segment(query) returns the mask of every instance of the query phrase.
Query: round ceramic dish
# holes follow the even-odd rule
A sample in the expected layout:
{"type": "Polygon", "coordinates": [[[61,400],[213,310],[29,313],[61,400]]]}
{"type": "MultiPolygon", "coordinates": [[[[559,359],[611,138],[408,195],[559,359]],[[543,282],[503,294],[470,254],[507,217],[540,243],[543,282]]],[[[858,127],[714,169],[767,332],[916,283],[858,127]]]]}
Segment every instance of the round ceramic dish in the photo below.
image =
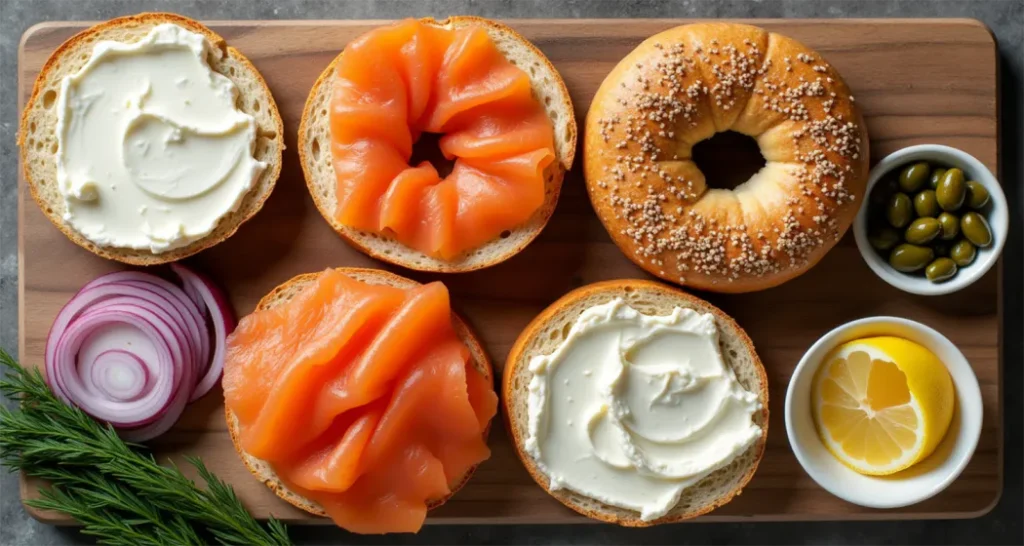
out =
{"type": "Polygon", "coordinates": [[[885,259],[870,245],[867,235],[868,204],[862,205],[854,221],[853,229],[858,249],[873,272],[892,286],[907,292],[920,295],[944,295],[963,289],[982,277],[997,261],[1007,237],[1008,225],[1008,204],[998,181],[978,159],[958,149],[942,145],[924,144],[901,149],[883,158],[872,170],[869,177],[866,196],[870,196],[874,187],[885,174],[911,163],[924,160],[945,166],[961,168],[968,179],[979,181],[989,192],[992,200],[986,207],[985,214],[993,233],[993,244],[987,248],[979,249],[974,263],[960,269],[952,279],[941,283],[933,283],[924,277],[902,273],[892,268],[885,259]]]}
{"type": "Polygon", "coordinates": [[[983,410],[980,388],[976,377],[968,361],[952,342],[935,330],[918,322],[892,317],[872,317],[851,322],[836,328],[819,339],[800,360],[789,383],[785,404],[785,420],[788,438],[794,454],[807,473],[822,487],[838,497],[855,504],[875,508],[895,508],[910,505],[934,496],[955,480],[967,465],[977,446],[981,430],[983,410]],[[956,404],[951,425],[945,437],[932,455],[908,469],[889,476],[869,476],[860,474],[845,466],[828,451],[818,435],[812,416],[811,387],[816,370],[830,351],[838,345],[855,339],[881,335],[898,336],[920,344],[934,353],[946,366],[954,383],[956,404]]]}

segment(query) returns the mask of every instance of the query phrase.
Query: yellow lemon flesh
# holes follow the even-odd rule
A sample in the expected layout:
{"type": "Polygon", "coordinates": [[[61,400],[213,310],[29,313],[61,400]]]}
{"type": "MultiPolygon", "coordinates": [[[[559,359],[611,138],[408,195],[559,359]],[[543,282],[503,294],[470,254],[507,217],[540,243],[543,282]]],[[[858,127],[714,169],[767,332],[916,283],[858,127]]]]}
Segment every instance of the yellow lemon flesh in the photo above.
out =
{"type": "Polygon", "coordinates": [[[871,337],[848,342],[830,352],[816,374],[812,392],[813,416],[820,437],[829,451],[843,463],[859,473],[871,475],[889,475],[914,465],[932,453],[945,435],[951,422],[955,400],[953,384],[947,369],[935,355],[916,343],[897,337],[871,337]]]}

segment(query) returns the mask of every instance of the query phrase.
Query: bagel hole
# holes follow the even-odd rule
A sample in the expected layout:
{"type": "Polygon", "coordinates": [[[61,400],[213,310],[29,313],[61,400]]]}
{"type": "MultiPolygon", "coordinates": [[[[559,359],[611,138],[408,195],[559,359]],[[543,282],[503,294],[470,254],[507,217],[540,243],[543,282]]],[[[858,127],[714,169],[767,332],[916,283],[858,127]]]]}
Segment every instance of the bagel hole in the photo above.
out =
{"type": "Polygon", "coordinates": [[[414,144],[413,151],[409,164],[414,167],[426,161],[433,165],[441,178],[447,177],[452,171],[455,163],[455,159],[446,159],[440,149],[439,142],[442,135],[434,133],[423,133],[414,144]]]}
{"type": "Polygon", "coordinates": [[[705,176],[708,187],[731,190],[746,182],[767,164],[757,143],[752,137],[733,131],[718,132],[710,138],[695,145],[693,149],[693,160],[705,176]]]}

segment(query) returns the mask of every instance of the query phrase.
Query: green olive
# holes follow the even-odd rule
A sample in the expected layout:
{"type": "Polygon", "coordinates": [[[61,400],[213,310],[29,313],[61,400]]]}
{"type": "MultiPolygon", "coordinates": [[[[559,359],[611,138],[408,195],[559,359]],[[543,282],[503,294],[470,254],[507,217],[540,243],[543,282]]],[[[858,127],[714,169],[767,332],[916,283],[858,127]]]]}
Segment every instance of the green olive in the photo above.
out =
{"type": "Polygon", "coordinates": [[[969,265],[974,261],[977,252],[975,246],[965,239],[961,239],[950,248],[950,256],[959,267],[965,267],[969,265]]]}
{"type": "Polygon", "coordinates": [[[960,227],[963,234],[973,245],[982,248],[987,247],[992,244],[992,235],[991,230],[984,217],[980,214],[976,212],[967,212],[961,219],[961,223],[960,227]]]}
{"type": "Polygon", "coordinates": [[[944,212],[939,215],[937,219],[942,228],[942,232],[940,238],[947,241],[952,240],[958,236],[960,231],[960,219],[954,214],[948,212],[944,212]]]}
{"type": "Polygon", "coordinates": [[[898,244],[903,241],[900,232],[889,226],[883,226],[869,231],[868,239],[873,248],[880,251],[889,251],[898,244]]]}
{"type": "Polygon", "coordinates": [[[892,267],[899,271],[908,273],[917,271],[927,266],[934,258],[934,252],[931,248],[905,243],[903,243],[894,248],[889,257],[889,262],[892,267]]]}
{"type": "Polygon", "coordinates": [[[904,193],[896,193],[890,197],[886,211],[886,218],[891,226],[897,228],[903,228],[907,226],[913,218],[913,209],[910,197],[904,193]]]}
{"type": "Polygon", "coordinates": [[[932,190],[936,189],[943,175],[946,173],[947,169],[939,167],[933,170],[929,178],[929,186],[932,190]]]}
{"type": "Polygon", "coordinates": [[[966,183],[967,187],[966,203],[968,207],[975,210],[979,210],[985,206],[990,200],[990,195],[987,189],[979,182],[971,180],[966,183]]]}
{"type": "Polygon", "coordinates": [[[933,242],[931,246],[937,258],[938,257],[948,257],[950,253],[950,246],[947,242],[937,240],[933,242]]]}
{"type": "Polygon", "coordinates": [[[907,193],[912,193],[917,191],[923,187],[928,180],[931,168],[927,162],[919,162],[906,167],[900,172],[899,179],[899,185],[901,190],[907,193]]]}
{"type": "Polygon", "coordinates": [[[941,233],[942,229],[938,220],[934,218],[918,218],[911,223],[904,233],[904,239],[909,243],[917,245],[924,245],[932,241],[941,233]]]}
{"type": "Polygon", "coordinates": [[[960,169],[952,168],[946,171],[935,190],[938,203],[943,210],[952,212],[957,210],[963,205],[966,195],[966,186],[963,173],[960,169]]]}
{"type": "Polygon", "coordinates": [[[950,257],[956,262],[959,267],[965,267],[972,264],[977,254],[977,248],[966,239],[959,239],[951,248],[950,253],[950,257]]]}
{"type": "Polygon", "coordinates": [[[938,204],[935,191],[929,189],[919,192],[914,198],[913,202],[916,213],[918,217],[937,217],[942,211],[938,204]]]}
{"type": "Polygon", "coordinates": [[[957,264],[950,258],[941,257],[936,259],[927,266],[925,272],[926,277],[931,281],[936,283],[943,282],[953,277],[957,271],[957,264]]]}

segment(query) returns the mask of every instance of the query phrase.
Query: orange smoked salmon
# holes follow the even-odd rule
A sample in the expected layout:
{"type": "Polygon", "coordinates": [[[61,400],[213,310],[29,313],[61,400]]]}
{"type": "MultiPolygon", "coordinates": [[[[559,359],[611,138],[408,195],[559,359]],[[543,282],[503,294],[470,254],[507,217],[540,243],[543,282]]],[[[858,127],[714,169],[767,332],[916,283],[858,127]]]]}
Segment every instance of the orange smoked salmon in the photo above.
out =
{"type": "Polygon", "coordinates": [[[331,151],[337,182],[336,220],[355,229],[394,236],[399,242],[435,258],[450,260],[528,221],[545,200],[545,168],[555,160],[554,129],[543,106],[533,97],[529,76],[505,58],[480,25],[452,30],[408,20],[364,34],[346,47],[337,66],[330,111],[331,151]],[[423,132],[443,134],[438,144],[446,159],[456,159],[451,173],[443,179],[429,161],[410,167],[414,144],[423,132]]]}
{"type": "Polygon", "coordinates": [[[429,505],[446,498],[478,463],[490,457],[484,435],[498,403],[490,379],[475,367],[468,348],[455,332],[447,289],[438,282],[407,289],[363,283],[337,270],[326,270],[289,301],[244,317],[229,338],[223,379],[226,407],[238,419],[238,444],[245,452],[270,464],[282,483],[294,492],[320,505],[338,525],[358,533],[415,532],[422,526],[429,505]]]}

